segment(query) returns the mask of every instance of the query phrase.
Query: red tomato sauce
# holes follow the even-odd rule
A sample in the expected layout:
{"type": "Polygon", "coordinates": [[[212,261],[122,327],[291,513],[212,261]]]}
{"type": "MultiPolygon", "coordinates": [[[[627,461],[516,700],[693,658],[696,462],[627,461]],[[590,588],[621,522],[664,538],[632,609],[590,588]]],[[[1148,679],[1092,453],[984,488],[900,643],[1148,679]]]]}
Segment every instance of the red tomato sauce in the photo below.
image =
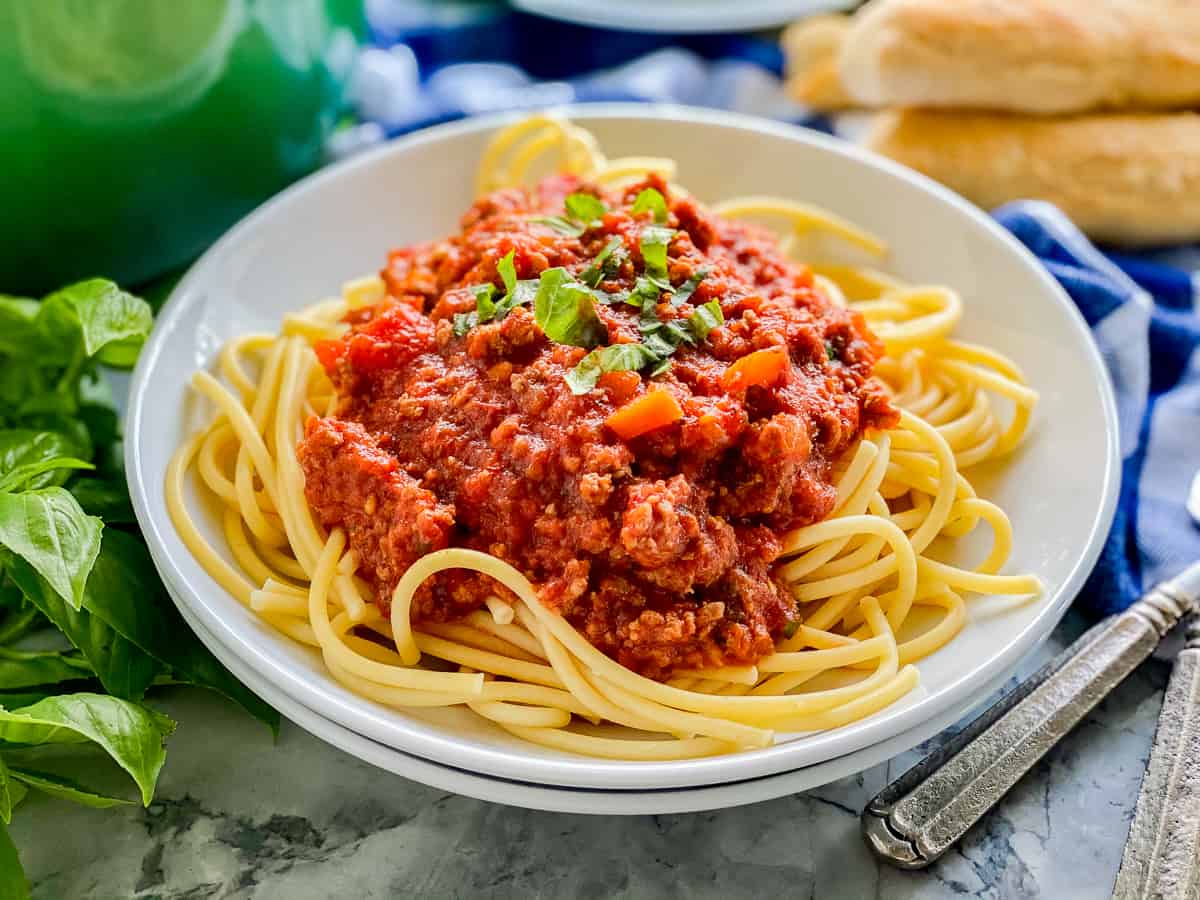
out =
{"type": "MultiPolygon", "coordinates": [[[[793,598],[771,573],[785,531],[826,517],[835,501],[830,464],[869,428],[890,428],[898,417],[871,371],[883,348],[859,315],[832,304],[815,285],[809,270],[784,258],[771,234],[752,225],[718,217],[655,178],[621,191],[606,191],[569,176],[555,176],[530,189],[501,190],[477,201],[463,218],[459,235],[392,251],[382,274],[389,295],[378,307],[352,312],[348,335],[315,348],[341,399],[335,416],[310,419],[299,450],[308,500],[325,526],[343,526],[385,613],[392,590],[406,567],[426,552],[453,545],[494,553],[519,569],[590,642],[627,667],[659,679],[678,669],[753,663],[773,651],[775,642],[797,614],[793,598]],[[533,279],[552,266],[579,275],[615,236],[623,240],[619,266],[597,288],[609,294],[630,290],[645,270],[638,240],[652,213],[632,213],[634,198],[649,185],[668,198],[668,276],[674,290],[703,268],[708,272],[689,299],[672,306],[669,290],[659,294],[658,319],[686,321],[699,305],[717,300],[725,321],[700,341],[678,347],[668,371],[652,377],[646,370],[607,372],[587,394],[575,395],[563,378],[589,351],[548,339],[529,304],[456,336],[453,316],[476,309],[473,286],[489,283],[504,292],[497,264],[511,250],[518,279],[533,279]],[[577,190],[600,197],[609,211],[576,238],[530,218],[563,214],[564,197],[577,190]],[[611,415],[651,391],[664,391],[656,427],[624,439],[608,424],[611,415]]],[[[461,618],[504,589],[476,573],[448,572],[427,580],[414,600],[414,620],[436,622],[461,618]]],[[[638,308],[619,302],[594,305],[612,344],[641,340],[638,308]]]]}

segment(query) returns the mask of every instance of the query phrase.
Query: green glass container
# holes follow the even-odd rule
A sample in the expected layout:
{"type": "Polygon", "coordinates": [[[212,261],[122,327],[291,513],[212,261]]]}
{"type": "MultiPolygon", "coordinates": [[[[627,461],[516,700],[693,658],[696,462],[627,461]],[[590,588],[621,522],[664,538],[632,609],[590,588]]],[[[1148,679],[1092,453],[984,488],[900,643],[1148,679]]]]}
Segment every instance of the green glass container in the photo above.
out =
{"type": "Polygon", "coordinates": [[[0,293],[36,295],[79,278],[100,274],[131,284],[149,279],[193,258],[245,212],[320,163],[322,144],[341,112],[343,88],[364,29],[360,0],[0,0],[0,293]]]}

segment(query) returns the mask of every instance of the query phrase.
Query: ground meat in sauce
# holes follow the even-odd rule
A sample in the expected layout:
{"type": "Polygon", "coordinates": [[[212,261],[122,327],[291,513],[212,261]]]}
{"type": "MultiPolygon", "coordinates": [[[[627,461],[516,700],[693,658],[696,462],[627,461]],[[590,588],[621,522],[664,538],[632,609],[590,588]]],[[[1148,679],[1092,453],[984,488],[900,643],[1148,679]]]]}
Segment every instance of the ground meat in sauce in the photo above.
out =
{"type": "MultiPolygon", "coordinates": [[[[315,348],[342,398],[335,417],[310,419],[299,452],[309,501],[325,526],[342,525],[383,608],[404,569],[422,554],[447,546],[471,547],[497,555],[521,569],[590,642],[628,667],[658,679],[676,669],[752,663],[767,654],[796,613],[790,593],[771,577],[782,532],[825,517],[833,506],[830,464],[867,429],[892,426],[897,415],[870,371],[883,349],[858,315],[834,305],[814,286],[810,271],[785,259],[769,232],[708,213],[690,197],[673,195],[657,177],[615,193],[557,175],[530,190],[503,190],[482,198],[466,213],[459,236],[392,251],[383,274],[389,297],[373,310],[356,313],[347,337],[315,348]],[[503,290],[496,263],[511,250],[521,280],[559,265],[578,275],[614,236],[621,236],[628,257],[601,289],[610,293],[631,288],[643,268],[638,239],[651,214],[630,212],[634,197],[649,184],[669,199],[669,276],[676,288],[701,268],[709,270],[687,303],[658,305],[660,319],[687,318],[698,305],[717,299],[726,321],[698,345],[680,347],[668,372],[653,378],[633,372],[606,373],[591,393],[574,396],[563,378],[587,351],[549,341],[526,306],[456,337],[452,317],[475,308],[472,286],[490,282],[503,290]],[[614,410],[652,388],[669,391],[683,410],[682,420],[624,442],[605,423],[614,410]],[[791,366],[776,384],[730,393],[721,384],[728,365],[752,351],[784,346],[791,366]],[[599,195],[611,211],[576,239],[530,217],[562,214],[565,195],[578,189],[599,195]]],[[[451,621],[479,607],[499,586],[474,573],[447,572],[421,586],[413,608],[417,621],[451,621]]],[[[637,308],[596,304],[611,343],[639,340],[637,308]]]]}

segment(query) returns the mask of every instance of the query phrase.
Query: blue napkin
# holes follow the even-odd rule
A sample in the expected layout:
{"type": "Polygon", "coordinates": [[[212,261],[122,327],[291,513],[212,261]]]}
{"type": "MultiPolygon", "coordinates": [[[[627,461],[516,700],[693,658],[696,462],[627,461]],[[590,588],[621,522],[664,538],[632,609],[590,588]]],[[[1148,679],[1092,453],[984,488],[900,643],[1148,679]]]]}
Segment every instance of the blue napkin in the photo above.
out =
{"type": "MultiPolygon", "coordinates": [[[[632,34],[566,25],[512,12],[497,4],[408,0],[372,0],[368,4],[377,48],[364,54],[355,92],[363,125],[339,136],[335,156],[395,134],[474,113],[599,100],[656,100],[705,105],[772,117],[833,133],[835,124],[794,104],[781,86],[779,51],[772,42],[735,35],[688,37],[632,34]]],[[[1200,555],[1200,530],[1192,525],[1184,504],[1200,458],[1200,248],[1178,248],[1134,255],[1099,251],[1056,207],[1026,200],[1004,206],[994,214],[1059,280],[1088,322],[1114,383],[1120,422],[1123,483],[1115,520],[1100,560],[1079,600],[1094,615],[1118,612],[1137,599],[1145,586],[1172,575],[1200,555]]]]}

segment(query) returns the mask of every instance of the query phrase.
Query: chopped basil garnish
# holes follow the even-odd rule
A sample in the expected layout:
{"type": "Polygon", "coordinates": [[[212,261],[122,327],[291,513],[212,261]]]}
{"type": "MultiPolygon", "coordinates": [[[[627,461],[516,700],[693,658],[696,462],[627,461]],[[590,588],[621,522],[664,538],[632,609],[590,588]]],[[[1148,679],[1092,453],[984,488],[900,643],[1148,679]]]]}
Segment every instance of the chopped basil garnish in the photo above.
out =
{"type": "Polygon", "coordinates": [[[591,290],[584,285],[571,279],[571,275],[562,267],[545,270],[541,275],[534,303],[536,321],[550,340],[560,343],[589,348],[597,346],[607,340],[607,330],[597,315],[591,290]]]}
{"type": "Polygon", "coordinates": [[[505,286],[505,295],[498,301],[494,300],[496,289],[490,282],[472,287],[477,306],[473,312],[455,314],[453,321],[454,334],[461,337],[478,325],[486,322],[503,320],[514,307],[530,303],[536,293],[538,282],[534,280],[517,281],[514,262],[514,251],[510,250],[497,264],[497,270],[505,286]]]}
{"type": "Polygon", "coordinates": [[[476,286],[472,289],[476,300],[476,312],[480,322],[487,322],[494,318],[496,313],[496,307],[493,298],[495,294],[495,286],[490,283],[476,286]]]}
{"type": "Polygon", "coordinates": [[[668,357],[663,359],[649,371],[649,377],[653,378],[670,370],[673,361],[668,357]]]}
{"type": "Polygon", "coordinates": [[[515,251],[511,250],[497,263],[497,270],[500,275],[506,290],[506,294],[511,295],[515,292],[517,280],[514,262],[514,255],[515,251]]]}
{"type": "Polygon", "coordinates": [[[564,203],[568,218],[574,221],[589,223],[601,218],[607,213],[607,208],[604,203],[594,196],[584,192],[574,192],[566,197],[564,203]]]}
{"type": "Polygon", "coordinates": [[[561,216],[538,216],[530,219],[529,221],[550,227],[562,234],[569,237],[580,237],[586,229],[583,224],[572,222],[561,216]]]}
{"type": "Polygon", "coordinates": [[[668,210],[665,199],[661,193],[653,188],[645,188],[636,197],[632,210],[634,215],[649,211],[653,213],[654,222],[661,224],[667,220],[668,210]]]}
{"type": "Polygon", "coordinates": [[[674,230],[657,226],[647,226],[642,230],[640,238],[640,248],[644,263],[646,277],[664,290],[671,290],[667,267],[667,252],[669,243],[675,234],[674,230]]]}
{"type": "Polygon", "coordinates": [[[709,269],[699,269],[681,285],[675,291],[670,300],[672,306],[677,306],[690,300],[693,294],[699,285],[709,273],[709,269]]]}
{"type": "Polygon", "coordinates": [[[832,361],[840,359],[838,350],[832,341],[826,341],[824,345],[828,360],[832,361]]]}
{"type": "Polygon", "coordinates": [[[574,192],[565,198],[564,204],[566,216],[544,216],[534,217],[530,221],[546,225],[568,237],[579,237],[590,227],[594,226],[600,218],[606,214],[607,209],[603,202],[594,196],[584,192],[574,192]]]}
{"type": "Polygon", "coordinates": [[[566,374],[565,378],[572,392],[577,395],[586,394],[595,387],[599,377],[603,373],[619,371],[636,371],[656,361],[657,357],[642,343],[622,343],[594,350],[584,357],[577,366],[566,374]]]}
{"type": "Polygon", "coordinates": [[[623,249],[623,240],[620,236],[612,238],[609,242],[593,260],[591,265],[580,275],[580,280],[590,287],[596,288],[603,280],[616,274],[627,254],[616,252],[623,249]]]}
{"type": "Polygon", "coordinates": [[[786,623],[782,631],[784,638],[792,638],[798,631],[801,624],[799,620],[793,620],[786,623]]]}
{"type": "Polygon", "coordinates": [[[713,329],[724,323],[723,314],[718,301],[714,299],[696,308],[688,321],[692,332],[698,340],[705,340],[713,329]]]}

